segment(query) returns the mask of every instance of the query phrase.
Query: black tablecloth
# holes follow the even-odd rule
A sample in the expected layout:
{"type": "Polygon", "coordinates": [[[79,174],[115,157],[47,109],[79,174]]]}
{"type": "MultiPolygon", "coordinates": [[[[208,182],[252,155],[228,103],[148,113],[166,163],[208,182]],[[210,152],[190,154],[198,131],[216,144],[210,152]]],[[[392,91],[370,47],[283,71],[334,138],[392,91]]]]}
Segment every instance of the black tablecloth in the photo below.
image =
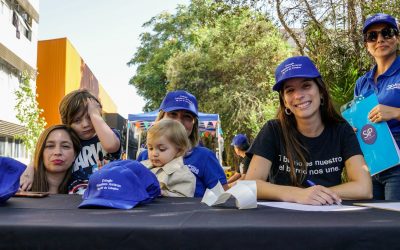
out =
{"type": "Polygon", "coordinates": [[[391,211],[372,209],[342,212],[305,212],[260,206],[256,209],[244,210],[236,209],[232,200],[225,205],[217,207],[209,207],[195,198],[160,198],[149,204],[136,207],[130,210],[104,209],[77,209],[82,197],[76,195],[54,195],[44,198],[12,198],[5,204],[0,207],[0,248],[5,249],[13,248],[58,249],[226,249],[400,249],[400,213],[391,211]]]}

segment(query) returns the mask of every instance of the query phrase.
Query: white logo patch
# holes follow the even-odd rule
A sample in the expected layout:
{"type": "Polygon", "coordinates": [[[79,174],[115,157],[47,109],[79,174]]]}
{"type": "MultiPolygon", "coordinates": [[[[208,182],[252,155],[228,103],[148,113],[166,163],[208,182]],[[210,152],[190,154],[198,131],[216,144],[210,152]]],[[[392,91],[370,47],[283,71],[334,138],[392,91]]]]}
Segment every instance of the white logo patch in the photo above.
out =
{"type": "Polygon", "coordinates": [[[400,89],[400,83],[393,83],[395,84],[390,84],[388,85],[386,90],[400,89]]]}
{"type": "Polygon", "coordinates": [[[199,174],[199,169],[196,167],[192,165],[187,165],[187,166],[190,170],[192,172],[195,174],[199,174]]]}

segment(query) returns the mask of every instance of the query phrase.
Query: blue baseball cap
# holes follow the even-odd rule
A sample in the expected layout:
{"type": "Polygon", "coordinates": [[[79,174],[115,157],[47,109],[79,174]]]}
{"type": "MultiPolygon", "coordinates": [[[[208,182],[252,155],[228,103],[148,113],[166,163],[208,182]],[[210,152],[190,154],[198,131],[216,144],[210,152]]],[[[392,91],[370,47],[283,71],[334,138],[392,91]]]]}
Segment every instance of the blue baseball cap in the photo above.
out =
{"type": "Polygon", "coordinates": [[[231,145],[232,146],[241,146],[245,144],[248,144],[248,140],[246,136],[246,135],[241,134],[237,134],[233,139],[231,145]]]}
{"type": "Polygon", "coordinates": [[[153,187],[157,187],[160,193],[159,186],[157,179],[154,174],[139,162],[131,160],[120,160],[116,161],[113,161],[107,164],[90,176],[88,187],[83,196],[83,201],[79,206],[79,208],[95,207],[104,207],[124,209],[130,209],[141,203],[146,203],[155,198],[157,196],[151,197],[149,194],[144,183],[148,183],[152,182],[153,187]],[[142,168],[139,175],[132,170],[136,168],[142,168]],[[142,169],[144,168],[147,170],[147,174],[142,174],[146,171],[142,169]]]}
{"type": "Polygon", "coordinates": [[[398,31],[399,29],[396,20],[393,16],[386,14],[382,13],[378,13],[376,14],[371,16],[367,18],[364,24],[362,32],[364,34],[368,31],[369,27],[375,24],[382,23],[384,23],[390,25],[390,26],[398,31]]]}
{"type": "Polygon", "coordinates": [[[6,201],[18,191],[20,184],[20,177],[26,168],[26,165],[18,161],[8,157],[0,157],[0,203],[4,203],[6,201]]]}
{"type": "Polygon", "coordinates": [[[147,203],[151,201],[157,197],[161,195],[161,192],[159,183],[156,176],[149,169],[139,162],[137,161],[131,160],[127,160],[123,162],[125,162],[127,167],[132,171],[139,177],[140,177],[142,184],[146,190],[149,196],[150,197],[146,200],[145,200],[140,203],[147,203]]]}
{"type": "Polygon", "coordinates": [[[275,70],[275,78],[276,82],[272,89],[275,91],[280,91],[283,86],[284,81],[294,78],[316,78],[321,76],[318,70],[314,64],[309,57],[303,56],[294,56],[296,57],[291,57],[282,62],[275,70]]]}
{"type": "Polygon", "coordinates": [[[176,90],[178,91],[172,91],[167,93],[160,106],[159,110],[163,110],[164,112],[168,112],[178,110],[186,110],[192,112],[197,118],[198,114],[198,106],[197,101],[195,96],[185,91],[181,90],[176,90]]]}

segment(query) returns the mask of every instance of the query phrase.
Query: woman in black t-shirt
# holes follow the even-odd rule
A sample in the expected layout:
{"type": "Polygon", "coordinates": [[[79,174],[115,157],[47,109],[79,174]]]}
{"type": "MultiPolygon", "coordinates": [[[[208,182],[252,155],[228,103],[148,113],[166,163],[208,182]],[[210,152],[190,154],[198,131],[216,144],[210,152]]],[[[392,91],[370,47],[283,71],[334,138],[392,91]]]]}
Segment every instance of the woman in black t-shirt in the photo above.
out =
{"type": "Polygon", "coordinates": [[[289,58],[278,66],[275,73],[276,83],[272,89],[279,92],[280,107],[279,107],[276,120],[268,121],[259,133],[248,151],[253,156],[246,176],[247,180],[257,180],[257,199],[264,199],[285,201],[316,205],[340,203],[342,199],[370,199],[372,195],[371,179],[368,170],[355,134],[349,124],[335,111],[326,87],[316,67],[308,57],[299,56],[289,58]],[[345,168],[348,180],[345,184],[341,182],[341,176],[345,168]]]}

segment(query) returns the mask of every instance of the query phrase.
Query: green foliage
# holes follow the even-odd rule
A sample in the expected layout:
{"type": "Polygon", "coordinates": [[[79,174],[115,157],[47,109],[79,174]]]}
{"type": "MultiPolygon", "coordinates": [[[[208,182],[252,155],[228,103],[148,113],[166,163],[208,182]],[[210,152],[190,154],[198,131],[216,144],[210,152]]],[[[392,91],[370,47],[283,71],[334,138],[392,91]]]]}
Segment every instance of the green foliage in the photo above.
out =
{"type": "Polygon", "coordinates": [[[367,16],[381,12],[390,14],[396,17],[400,17],[400,0],[335,0],[327,1],[317,0],[313,1],[307,0],[225,0],[223,1],[235,6],[245,6],[255,9],[262,9],[267,13],[276,12],[277,19],[276,20],[288,33],[295,42],[298,53],[310,56],[317,65],[325,81],[328,85],[337,108],[353,98],[353,91],[356,80],[373,66],[374,62],[364,47],[361,31],[364,22],[367,16]]]}
{"type": "Polygon", "coordinates": [[[167,89],[186,89],[195,94],[199,101],[200,109],[205,112],[220,113],[223,129],[227,138],[231,138],[234,134],[239,132],[254,136],[267,119],[272,118],[276,113],[277,96],[271,92],[271,87],[274,83],[273,73],[277,64],[290,55],[287,44],[283,41],[279,32],[265,16],[245,8],[233,8],[216,18],[213,25],[199,27],[195,33],[196,44],[186,51],[177,53],[167,62],[167,77],[170,82],[167,89]]]}
{"type": "Polygon", "coordinates": [[[38,104],[36,99],[37,95],[36,96],[35,86],[31,83],[32,75],[31,73],[23,72],[20,79],[19,88],[14,93],[16,97],[16,101],[15,110],[17,114],[16,117],[26,129],[25,133],[17,136],[17,138],[21,139],[30,155],[33,155],[37,141],[46,124],[45,119],[39,115],[44,111],[38,107],[38,104]]]}
{"type": "Polygon", "coordinates": [[[142,44],[133,58],[128,64],[137,66],[137,71],[130,83],[136,86],[139,92],[147,101],[146,110],[157,108],[165,94],[168,90],[184,89],[192,93],[197,97],[199,104],[199,109],[203,112],[220,114],[222,127],[224,132],[225,144],[229,145],[230,139],[237,133],[245,133],[251,137],[255,136],[266,121],[275,116],[277,101],[277,94],[271,92],[271,87],[274,83],[274,71],[278,63],[291,55],[291,51],[278,30],[264,14],[245,7],[234,7],[217,1],[201,0],[193,0],[188,7],[179,6],[175,15],[163,13],[151,19],[145,26],[152,27],[152,32],[141,34],[142,44]]]}
{"type": "Polygon", "coordinates": [[[386,13],[394,16],[395,17],[400,18],[400,7],[399,9],[400,4],[400,0],[369,0],[365,1],[361,1],[362,3],[363,11],[364,16],[367,16],[371,14],[380,13],[386,13]]]}
{"type": "Polygon", "coordinates": [[[359,77],[365,73],[365,69],[369,69],[371,63],[366,50],[362,48],[362,44],[357,40],[356,46],[351,40],[348,31],[342,30],[330,31],[329,28],[322,31],[310,22],[305,30],[306,38],[306,43],[309,50],[309,55],[317,65],[319,70],[330,90],[330,93],[337,108],[339,111],[340,106],[353,99],[353,92],[356,81],[359,77]]]}
{"type": "Polygon", "coordinates": [[[178,6],[176,15],[172,15],[166,12],[164,12],[153,18],[142,26],[146,28],[153,28],[152,32],[147,32],[140,34],[141,44],[134,56],[128,63],[129,66],[137,66],[135,75],[131,78],[130,83],[136,87],[138,94],[144,97],[147,102],[144,110],[149,111],[158,108],[161,101],[166,92],[166,86],[168,82],[165,72],[165,65],[167,60],[177,51],[183,50],[189,44],[190,38],[190,27],[192,20],[187,15],[187,7],[183,6],[178,6]]]}

